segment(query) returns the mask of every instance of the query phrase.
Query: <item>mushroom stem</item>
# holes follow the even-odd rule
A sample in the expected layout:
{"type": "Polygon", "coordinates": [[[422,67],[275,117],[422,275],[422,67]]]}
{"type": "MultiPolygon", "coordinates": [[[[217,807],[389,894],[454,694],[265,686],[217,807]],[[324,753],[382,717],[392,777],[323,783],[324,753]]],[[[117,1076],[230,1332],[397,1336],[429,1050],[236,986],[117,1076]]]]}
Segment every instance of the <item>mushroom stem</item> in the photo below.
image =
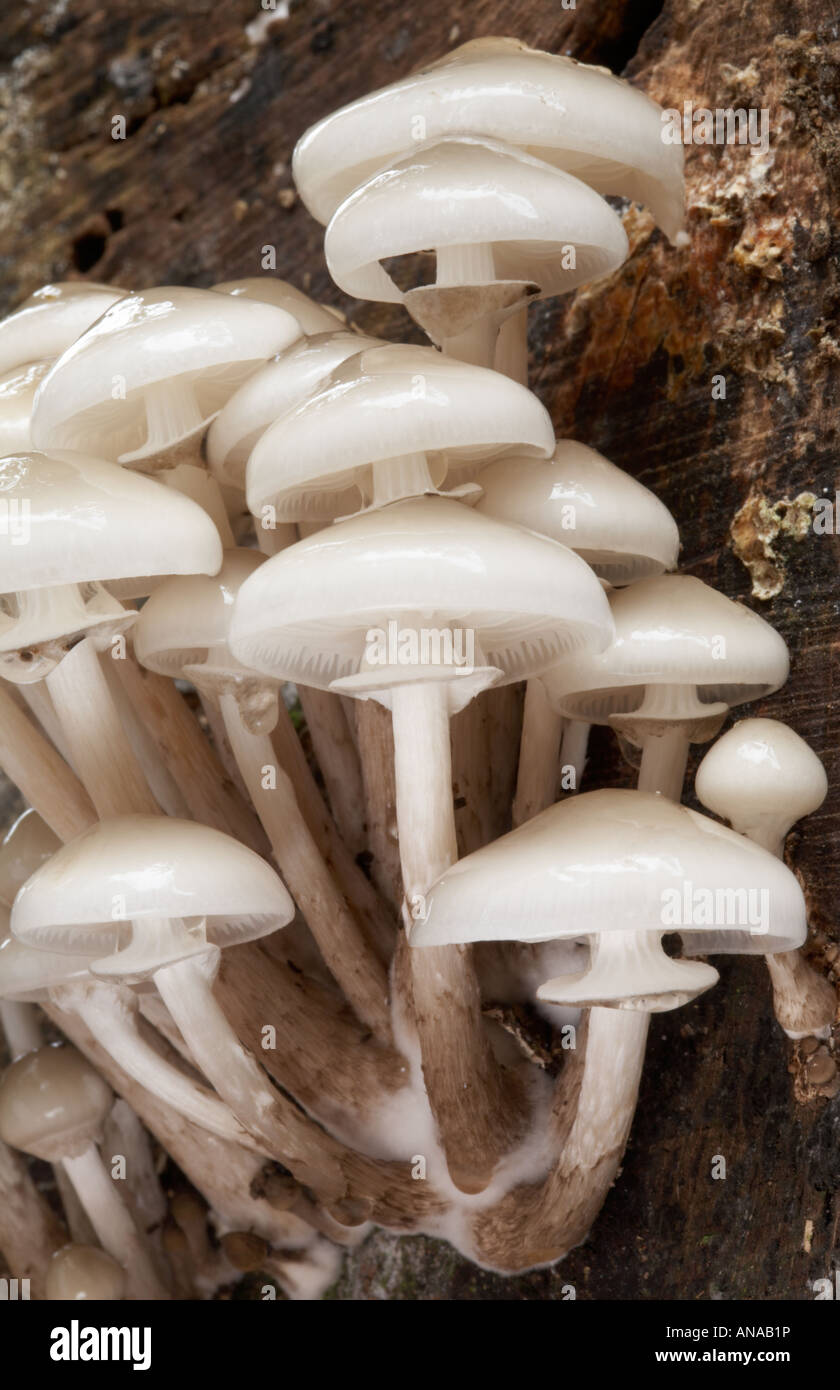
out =
{"type": "Polygon", "coordinates": [[[586,763],[591,724],[586,721],[569,719],[565,721],[559,759],[562,770],[569,768],[574,770],[574,790],[580,790],[586,763]]]}
{"type": "Polygon", "coordinates": [[[120,721],[94,648],[86,637],[68,653],[45,679],[70,749],[74,764],[101,818],[130,812],[159,814],[160,809],[151,792],[120,721]]]}
{"type": "Polygon", "coordinates": [[[124,1268],[135,1299],[166,1300],[171,1296],[159,1279],[147,1247],[137,1230],[130,1213],[116,1189],[95,1146],[91,1144],[78,1155],[62,1158],[62,1164],[82,1203],[103,1249],[113,1256],[124,1268]]]}
{"type": "Polygon", "coordinates": [[[282,768],[278,768],[270,738],[264,734],[252,734],[245,726],[238,700],[233,692],[221,694],[221,709],[230,743],[255,807],[265,829],[280,871],[310,928],[327,965],[359,1017],[384,1041],[391,1037],[387,979],[384,968],[362,932],[342,893],[338,889],[298,806],[291,780],[282,768]]]}
{"type": "Polygon", "coordinates": [[[828,1039],[837,1013],[837,996],[831,984],[813,969],[798,949],[786,953],[769,954],[765,957],[773,988],[774,1012],[779,1023],[789,1038],[796,1040],[808,1036],[828,1039]]]}
{"type": "MultiPolygon", "coordinates": [[[[809,964],[799,949],[787,952],[764,955],[772,985],[774,1012],[777,1020],[788,1037],[795,1040],[808,1036],[828,1039],[837,1013],[837,995],[832,985],[809,964]]],[[[784,845],[787,831],[790,827],[790,820],[768,818],[761,823],[746,825],[733,822],[733,827],[780,859],[784,859],[784,845]]]]}
{"type": "Polygon", "coordinates": [[[131,1106],[121,1098],[117,1098],[105,1123],[103,1146],[105,1153],[122,1154],[126,1160],[126,1188],[131,1207],[142,1230],[149,1232],[159,1227],[166,1217],[167,1203],[155,1166],[154,1154],[148,1133],[131,1106]]]}
{"type": "MultiPolygon", "coordinates": [[[[497,278],[492,245],[478,244],[455,245],[437,248],[436,259],[436,284],[440,289],[494,282],[497,278]]],[[[500,322],[495,314],[486,313],[464,330],[443,340],[442,347],[444,353],[458,360],[480,366],[493,367],[500,322]]]]}
{"type": "Polygon", "coordinates": [[[531,677],[526,686],[516,792],[513,804],[513,826],[519,826],[555,802],[556,796],[560,750],[564,724],[563,717],[557,714],[549,701],[544,685],[537,677],[531,677]]]}
{"type": "MultiPolygon", "coordinates": [[[[475,1193],[485,1188],[498,1162],[520,1133],[524,1115],[524,1098],[496,1063],[481,1012],[480,990],[469,946],[444,946],[409,951],[409,963],[413,1016],[419,1038],[425,1086],[453,1182],[463,1191],[475,1193]]],[[[397,817],[405,901],[403,911],[407,923],[423,914],[426,891],[457,858],[451,767],[448,694],[444,681],[396,687],[392,691],[397,817]]]]}
{"type": "Polygon", "coordinates": [[[66,1233],[46,1202],[39,1193],[29,1173],[28,1166],[23,1157],[0,1141],[0,1248],[13,1277],[30,1280],[30,1296],[34,1299],[43,1299],[45,1295],[45,1273],[51,1255],[66,1242],[66,1233]]]}
{"type": "Polygon", "coordinates": [[[372,465],[373,491],[370,503],[371,507],[380,507],[404,498],[418,496],[435,491],[425,454],[416,453],[398,458],[379,460],[372,465]]]}
{"type": "Polygon", "coordinates": [[[5,1035],[11,1060],[15,1061],[28,1052],[37,1050],[44,1043],[36,1006],[30,1004],[0,999],[0,1024],[5,1035]]]}
{"type": "Polygon", "coordinates": [[[155,741],[132,703],[124,686],[117,673],[117,666],[131,659],[127,656],[118,662],[106,655],[100,657],[100,665],[122,726],[156,801],[166,815],[190,819],[190,811],[186,801],[155,741]]]}
{"type": "Polygon", "coordinates": [[[370,872],[378,891],[396,913],[402,898],[402,882],[396,831],[396,794],[394,782],[394,753],[392,720],[387,710],[372,699],[355,701],[355,717],[362,782],[367,847],[372,857],[370,872]]]}
{"type": "Polygon", "coordinates": [[[133,705],[155,741],[163,759],[170,769],[193,819],[234,836],[261,854],[266,848],[263,831],[254,813],[232,785],[211,745],[173,682],[142,667],[132,658],[114,663],[115,670],[133,705]]]}
{"type": "MultiPolygon", "coordinates": [[[[323,777],[330,807],[342,839],[352,855],[360,854],[366,847],[364,816],[364,794],[359,757],[340,696],[300,685],[298,693],[318,766],[323,777]]],[[[275,745],[280,735],[280,720],[272,736],[275,745]]]]}
{"type": "Polygon", "coordinates": [[[332,869],[339,885],[367,931],[370,939],[385,964],[390,960],[394,943],[393,917],[354,858],[364,848],[363,796],[358,755],[339,698],[328,694],[327,699],[338,715],[337,730],[344,745],[340,755],[351,767],[349,786],[356,788],[354,819],[359,829],[359,836],[354,849],[343,839],[326,805],[310,768],[302,744],[283,701],[279,701],[279,717],[271,735],[272,746],[281,766],[291,780],[298,805],[325,861],[332,869]]]}
{"type": "MultiPolygon", "coordinates": [[[[142,448],[122,455],[119,462],[143,461],[146,456],[156,455],[172,449],[174,442],[187,439],[197,434],[204,422],[192,385],[180,377],[175,379],[164,379],[148,384],[145,389],[146,429],[146,439],[142,448]]],[[[200,440],[195,447],[197,456],[200,440]]]]}
{"type": "MultiPolygon", "coordinates": [[[[557,1165],[541,1184],[516,1189],[476,1220],[474,1228],[479,1259],[497,1269],[512,1272],[555,1261],[585,1239],[616,1176],[631,1127],[637,1099],[650,1017],[646,1012],[594,1007],[589,1013],[585,1052],[574,1117],[557,1165]]],[[[556,1095],[554,1119],[560,1130],[564,1125],[564,1109],[569,1105],[568,1084],[561,1075],[556,1095]]]]}
{"type": "Polygon", "coordinates": [[[69,749],[49,693],[43,681],[39,680],[28,684],[20,685],[16,687],[28,708],[40,727],[66,762],[70,763],[69,749]]]}
{"type": "Polygon", "coordinates": [[[38,732],[4,687],[0,683],[0,767],[47,824],[64,841],[72,839],[95,822],[96,812],[84,787],[49,741],[38,732]]]}
{"type": "Polygon", "coordinates": [[[495,370],[524,385],[528,384],[528,344],[527,337],[528,307],[526,303],[504,319],[500,328],[496,345],[494,365],[495,370]]]}
{"type": "Polygon", "coordinates": [[[420,1194],[410,1176],[409,1155],[403,1163],[379,1162],[352,1151],[328,1135],[273,1086],[254,1058],[242,1045],[214,997],[212,985],[220,954],[218,948],[210,948],[205,956],[186,959],[155,972],[155,983],[204,1074],[240,1120],[304,1186],[312,1188],[343,1224],[358,1225],[369,1219],[398,1228],[413,1227],[426,1208],[432,1209],[439,1200],[429,1189],[420,1194]]]}
{"type": "Polygon", "coordinates": [[[648,735],[644,737],[641,762],[637,784],[638,790],[657,793],[677,802],[681,801],[689,748],[689,741],[678,725],[659,736],[648,735]]]}
{"type": "Polygon", "coordinates": [[[61,1008],[74,1012],[83,1022],[97,1042],[108,1051],[114,1060],[128,1075],[191,1122],[221,1137],[261,1152],[247,1131],[224,1104],[205,1087],[178,1070],[155,1050],[143,1035],[138,1025],[136,997],[111,985],[91,979],[58,987],[51,994],[61,1008]]]}

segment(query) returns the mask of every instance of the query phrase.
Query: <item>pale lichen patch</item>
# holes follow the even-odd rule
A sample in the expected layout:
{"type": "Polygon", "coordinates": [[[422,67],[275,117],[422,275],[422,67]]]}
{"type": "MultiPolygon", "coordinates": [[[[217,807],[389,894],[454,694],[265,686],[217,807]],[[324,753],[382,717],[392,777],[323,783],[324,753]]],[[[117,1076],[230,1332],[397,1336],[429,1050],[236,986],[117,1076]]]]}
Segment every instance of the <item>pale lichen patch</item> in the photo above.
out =
{"type": "Polygon", "coordinates": [[[773,502],[761,494],[753,492],[737,513],[730,527],[730,537],[733,551],[749,571],[752,583],[752,596],[767,601],[782,592],[786,576],[785,562],[775,548],[780,537],[802,542],[811,529],[812,513],[816,498],[812,492],[802,492],[792,499],[785,497],[773,502]]]}

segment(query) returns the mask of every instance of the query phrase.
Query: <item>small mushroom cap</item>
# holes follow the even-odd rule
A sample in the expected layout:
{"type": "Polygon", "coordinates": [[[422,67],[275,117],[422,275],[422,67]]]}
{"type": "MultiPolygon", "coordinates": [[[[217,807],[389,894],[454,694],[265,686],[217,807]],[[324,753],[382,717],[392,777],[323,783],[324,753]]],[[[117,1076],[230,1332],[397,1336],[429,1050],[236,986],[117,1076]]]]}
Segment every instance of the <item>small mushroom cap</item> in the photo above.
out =
{"type": "Polygon", "coordinates": [[[330,274],[341,289],[358,298],[401,303],[404,293],[380,262],[434,248],[480,244],[492,248],[496,279],[535,283],[543,296],[562,294],[615,270],[626,259],[629,248],[622,222],[606,201],[578,178],[507,146],[463,137],[416,149],[354,190],[333,214],[325,236],[325,253],[330,274]],[[574,247],[574,265],[567,251],[574,247]]]}
{"type": "Polygon", "coordinates": [[[31,417],[37,388],[52,365],[50,360],[42,360],[23,364],[12,369],[0,379],[0,456],[31,449],[31,417]]]}
{"type": "Polygon", "coordinates": [[[170,388],[182,386],[191,392],[204,427],[248,375],[266,359],[300,337],[298,320],[282,308],[249,298],[184,287],[161,287],[126,296],[114,305],[58,359],[39,387],[32,419],[32,437],[38,448],[88,451],[114,461],[141,461],[149,436],[146,408],[148,391],[164,382],[170,388]],[[123,378],[124,394],[114,392],[115,378],[123,378]]]}
{"type": "Polygon", "coordinates": [[[547,411],[528,388],[490,369],[456,361],[427,346],[391,345],[366,349],[340,366],[315,394],[270,426],[256,443],[247,465],[247,499],[254,515],[270,502],[280,520],[325,520],[358,509],[359,497],[372,498],[374,488],[371,465],[424,453],[435,485],[449,476],[458,481],[475,473],[483,463],[503,457],[548,456],[554,447],[554,432],[547,411]]]}
{"type": "Polygon", "coordinates": [[[742,953],[763,953],[791,949],[803,943],[806,933],[805,902],[797,879],[777,858],[718,822],[661,797],[624,788],[583,793],[554,805],[514,831],[452,865],[426,895],[425,916],[411,928],[412,947],[494,940],[530,942],[622,932],[690,932],[710,929],[733,934],[742,953]],[[750,890],[768,890],[768,930],[751,930],[742,908],[750,890]],[[687,889],[691,889],[688,912],[684,911],[687,889]]]}
{"type": "Polygon", "coordinates": [[[28,297],[15,311],[0,322],[0,373],[6,373],[25,364],[41,359],[53,359],[59,356],[113,304],[125,296],[124,290],[88,281],[70,281],[47,284],[28,297]]]}
{"type": "Polygon", "coordinates": [[[267,427],[310,396],[331,373],[346,360],[368,347],[383,346],[382,341],[342,329],[316,335],[294,345],[274,357],[244,382],[225,405],[211,425],[206,442],[207,459],[211,470],[219,481],[244,489],[246,462],[255,444],[267,427]]]}
{"type": "MultiPolygon", "coordinates": [[[[479,515],[451,499],[411,498],[336,524],[269,559],[241,587],[234,609],[229,643],[235,656],[252,669],[321,689],[361,671],[371,629],[385,629],[391,619],[433,630],[453,628],[473,636],[477,664],[494,669],[506,683],[533,675],[582,645],[603,646],[611,635],[609,608],[601,586],[584,561],[557,543],[479,515]]],[[[390,677],[391,685],[424,678],[423,668],[401,665],[390,677]]],[[[460,678],[450,665],[449,678],[456,686],[460,678]]]]}
{"type": "Polygon", "coordinates": [[[197,666],[209,662],[217,669],[226,669],[241,674],[243,669],[232,657],[228,649],[228,639],[234,604],[241,585],[266,559],[259,552],[246,549],[226,550],[221,568],[214,577],[193,575],[169,579],[159,586],[143,607],[133,630],[135,652],[141,664],[161,674],[176,678],[182,676],[186,666],[197,666]]]}
{"type": "Polygon", "coordinates": [[[113,1094],[105,1081],[75,1048],[65,1045],[43,1047],[22,1057],[8,1068],[0,1079],[0,1138],[10,1146],[50,1162],[79,1155],[98,1139],[113,1101],[113,1094]]]}
{"type": "Polygon", "coordinates": [[[17,818],[6,832],[0,846],[0,903],[11,906],[18,891],[27,878],[60,847],[61,841],[34,809],[27,809],[17,818]]]}
{"type": "Polygon", "coordinates": [[[276,277],[263,276],[223,282],[212,287],[215,291],[254,300],[281,308],[292,315],[298,322],[302,334],[313,335],[334,331],[344,324],[344,318],[338,310],[318,303],[288,282],[276,277]]]}
{"type": "Polygon", "coordinates": [[[506,143],[577,176],[600,193],[624,196],[647,206],[671,239],[683,222],[683,147],[664,143],[661,109],[644,94],[603,68],[580,64],[570,58],[534,50],[514,39],[489,37],[468,42],[424,69],[341,108],[309,129],[299,141],[293,157],[293,177],[303,202],[314,217],[325,224],[352,190],[408,151],[421,121],[423,138],[429,145],[451,135],[476,136],[506,143]]]}
{"type": "Polygon", "coordinates": [[[12,909],[12,934],[25,944],[58,952],[102,956],[119,945],[130,923],[142,925],[144,919],[177,918],[194,924],[206,918],[207,942],[222,947],[261,937],[287,924],[294,915],[294,905],[276,872],[256,853],[220,831],[201,824],[172,818],[134,815],[103,820],[63,847],[23,886],[12,909]]]}
{"type": "MultiPolygon", "coordinates": [[[[222,547],[216,527],[203,509],[187,497],[151,479],[96,458],[62,451],[50,454],[36,453],[19,454],[0,460],[0,496],[12,507],[17,505],[28,532],[26,544],[19,544],[12,528],[0,536],[0,593],[9,594],[56,586],[136,579],[171,573],[215,572],[221,563],[222,547]]],[[[3,622],[0,615],[0,627],[13,625],[9,640],[41,640],[59,633],[22,633],[15,616],[3,622]]]]}
{"type": "Polygon", "coordinates": [[[616,591],[609,597],[615,624],[615,639],[602,654],[590,658],[585,652],[548,673],[544,681],[550,697],[565,715],[595,723],[609,723],[612,717],[636,710],[643,702],[645,687],[679,687],[695,689],[702,703],[723,703],[730,707],[766,696],[785,682],[789,668],[788,650],[782,638],[762,617],[690,575],[660,575],[616,591]]]}
{"type": "Polygon", "coordinates": [[[784,832],[798,820],[818,809],[827,796],[828,784],[825,770],[819,758],[794,730],[776,720],[755,717],[738,722],[714,743],[701,762],[695,779],[695,791],[702,804],[731,823],[735,829],[747,834],[765,821],[784,825],[784,832]]]}
{"type": "Polygon", "coordinates": [[[125,1275],[123,1269],[112,1256],[100,1248],[73,1244],[54,1252],[46,1268],[46,1297],[48,1301],[76,1301],[80,1300],[115,1301],[123,1299],[125,1292],[125,1275]]]}
{"type": "Polygon", "coordinates": [[[480,481],[483,493],[475,510],[547,535],[576,551],[603,581],[615,586],[625,586],[676,568],[679,548],[678,528],[669,511],[650,490],[591,448],[572,440],[560,439],[550,460],[524,460],[512,466],[507,462],[495,463],[483,470],[480,481]]]}

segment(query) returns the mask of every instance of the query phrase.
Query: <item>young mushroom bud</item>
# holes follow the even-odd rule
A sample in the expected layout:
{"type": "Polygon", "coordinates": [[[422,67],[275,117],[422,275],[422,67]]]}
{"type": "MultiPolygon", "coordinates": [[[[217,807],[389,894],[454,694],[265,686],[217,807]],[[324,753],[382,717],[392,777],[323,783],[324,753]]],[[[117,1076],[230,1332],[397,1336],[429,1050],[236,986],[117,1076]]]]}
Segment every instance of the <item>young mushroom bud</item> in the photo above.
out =
{"type": "Polygon", "coordinates": [[[108,1086],[84,1058],[70,1045],[43,1047],[13,1063],[0,1080],[0,1137],[5,1143],[50,1162],[61,1163],[75,1189],[104,1249],[120,1262],[127,1275],[135,1298],[167,1298],[151,1257],[98,1152],[97,1145],[114,1096],[108,1086]]]}
{"type": "MultiPolygon", "coordinates": [[[[734,829],[782,859],[786,834],[797,821],[817,810],[826,798],[828,783],[823,765],[807,744],[793,730],[776,720],[756,718],[739,722],[713,745],[699,766],[694,784],[698,799],[713,812],[728,820],[734,829]]],[[[798,950],[766,955],[773,986],[775,1015],[788,1036],[796,1040],[809,1035],[828,1038],[838,1005],[833,987],[809,965],[798,950]]],[[[727,941],[713,938],[697,941],[693,949],[703,954],[727,950],[727,941]]]]}
{"type": "Polygon", "coordinates": [[[46,1298],[50,1301],[118,1301],[124,1298],[126,1282],[124,1271],[114,1258],[105,1251],[94,1246],[68,1245],[54,1253],[48,1266],[46,1280],[46,1298]]]}
{"type": "Polygon", "coordinates": [[[543,678],[550,698],[566,717],[609,725],[642,751],[638,788],[680,800],[690,742],[706,742],[717,733],[730,707],[765,697],[785,682],[789,666],[787,648],[781,636],[758,615],[689,575],[661,575],[613,592],[609,600],[616,628],[613,643],[597,657],[583,654],[554,668],[543,678]]]}

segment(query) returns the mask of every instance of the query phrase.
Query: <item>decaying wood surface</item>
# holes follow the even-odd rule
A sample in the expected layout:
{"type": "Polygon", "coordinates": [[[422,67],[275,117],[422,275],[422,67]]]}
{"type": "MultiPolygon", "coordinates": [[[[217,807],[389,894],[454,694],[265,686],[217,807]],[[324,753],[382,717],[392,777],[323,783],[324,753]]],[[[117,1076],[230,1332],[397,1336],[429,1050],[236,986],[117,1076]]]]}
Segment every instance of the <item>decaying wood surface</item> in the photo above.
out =
{"type": "MultiPolygon", "coordinates": [[[[838,935],[840,775],[837,653],[838,541],[810,527],[813,497],[833,497],[837,483],[838,329],[837,221],[840,196],[840,42],[837,25],[821,0],[665,0],[578,0],[575,9],[547,0],[429,0],[423,5],[303,0],[261,15],[254,0],[144,0],[134,3],[40,2],[7,8],[0,20],[0,100],[4,129],[0,161],[0,307],[7,309],[48,279],[79,275],[132,287],[170,283],[199,284],[260,273],[265,246],[276,246],[276,272],[346,311],[358,326],[397,339],[420,338],[401,310],[348,302],[328,281],[319,229],[296,200],[288,170],[295,138],[316,118],[470,37],[501,32],[623,72],[666,106],[767,108],[770,147],[688,147],[686,244],[670,248],[638,209],[624,215],[633,250],[627,265],[603,285],[531,311],[532,382],[561,432],[591,444],[657,491],[680,522],[683,567],[757,609],[781,630],[793,649],[792,679],[760,712],[789,720],[826,762],[832,794],[788,848],[810,903],[815,955],[827,971],[838,935]],[[117,116],[125,117],[126,140],[111,138],[117,116]],[[725,380],[725,399],[712,398],[714,376],[725,380]]],[[[335,1293],[339,1298],[520,1299],[607,1298],[811,1298],[810,1283],[840,1266],[840,1097],[817,1096],[807,1069],[773,1022],[763,962],[737,959],[722,966],[722,984],[689,1007],[654,1020],[637,1118],[621,1176],[589,1240],[558,1267],[509,1281],[482,1273],[436,1242],[376,1235],[352,1257],[335,1293]],[[716,1155],[725,1158],[726,1178],[711,1176],[716,1155]]],[[[608,738],[596,735],[588,785],[631,783],[608,738]]],[[[501,799],[512,776],[509,753],[493,741],[504,713],[481,723],[501,799]]],[[[462,839],[504,828],[502,810],[483,832],[465,807],[459,807],[462,839]]],[[[482,766],[473,747],[462,775],[482,766]]]]}

